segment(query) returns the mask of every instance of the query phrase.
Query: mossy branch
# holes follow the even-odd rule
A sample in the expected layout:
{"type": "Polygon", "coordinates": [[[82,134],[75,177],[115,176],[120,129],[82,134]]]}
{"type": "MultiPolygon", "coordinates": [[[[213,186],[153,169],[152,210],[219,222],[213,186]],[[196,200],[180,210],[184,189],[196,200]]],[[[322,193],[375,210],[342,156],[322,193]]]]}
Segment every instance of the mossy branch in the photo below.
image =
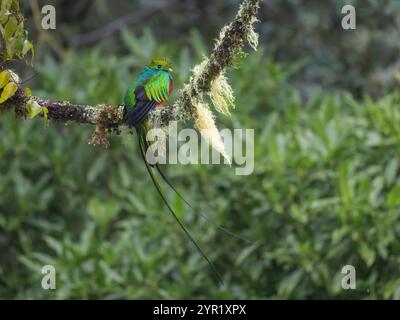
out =
{"type": "MultiPolygon", "coordinates": [[[[181,90],[177,101],[171,106],[161,107],[152,112],[149,117],[153,125],[159,128],[166,127],[172,121],[186,121],[193,118],[197,119],[197,110],[196,106],[202,99],[202,95],[212,92],[212,84],[220,77],[225,82],[224,73],[227,67],[232,66],[236,55],[240,54],[243,46],[247,41],[255,50],[258,39],[253,29],[253,23],[257,21],[256,16],[261,0],[243,0],[235,19],[229,24],[223,28],[209,58],[205,58],[203,62],[193,69],[193,74],[190,80],[181,90]]],[[[14,96],[3,104],[6,108],[14,108],[17,114],[22,116],[26,115],[26,104],[30,101],[35,101],[41,107],[48,109],[47,118],[54,121],[63,122],[72,121],[80,123],[96,125],[96,132],[91,142],[104,144],[104,133],[106,129],[116,129],[123,124],[124,106],[106,105],[91,106],[87,105],[79,105],[66,101],[55,101],[33,96],[28,96],[20,85],[14,96]]],[[[222,82],[223,86],[229,85],[222,82]]]]}
{"type": "Polygon", "coordinates": [[[115,128],[122,124],[123,116],[125,107],[122,105],[98,105],[94,106],[75,104],[68,101],[58,101],[32,96],[28,96],[20,86],[15,95],[4,104],[4,109],[14,108],[17,114],[23,117],[27,115],[26,104],[29,100],[37,102],[40,107],[47,108],[48,112],[47,117],[53,121],[64,122],[71,121],[84,124],[101,125],[107,128],[115,128]]]}

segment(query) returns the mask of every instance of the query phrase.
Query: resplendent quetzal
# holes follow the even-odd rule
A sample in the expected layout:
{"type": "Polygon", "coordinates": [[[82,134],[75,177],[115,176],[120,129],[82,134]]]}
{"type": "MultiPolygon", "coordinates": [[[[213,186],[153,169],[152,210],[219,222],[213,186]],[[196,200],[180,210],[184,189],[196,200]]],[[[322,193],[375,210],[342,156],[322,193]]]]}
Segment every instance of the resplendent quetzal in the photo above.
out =
{"type": "MultiPolygon", "coordinates": [[[[221,279],[214,266],[206,255],[190,234],[184,225],[177,216],[165,197],[157,180],[153,172],[153,167],[147,161],[146,156],[146,152],[148,148],[148,143],[146,139],[146,135],[149,129],[147,117],[151,111],[164,103],[170,95],[173,89],[172,69],[170,64],[165,58],[153,58],[149,64],[143,68],[139,75],[130,85],[126,92],[124,100],[126,111],[124,118],[125,123],[136,129],[141,154],[151,178],[155,186],[163,201],[184,232],[193,243],[204,258],[208,263],[218,279],[221,283],[221,279]]],[[[162,178],[183,201],[191,207],[189,203],[181,196],[171,184],[160,169],[157,163],[154,166],[160,174],[162,178]]]]}

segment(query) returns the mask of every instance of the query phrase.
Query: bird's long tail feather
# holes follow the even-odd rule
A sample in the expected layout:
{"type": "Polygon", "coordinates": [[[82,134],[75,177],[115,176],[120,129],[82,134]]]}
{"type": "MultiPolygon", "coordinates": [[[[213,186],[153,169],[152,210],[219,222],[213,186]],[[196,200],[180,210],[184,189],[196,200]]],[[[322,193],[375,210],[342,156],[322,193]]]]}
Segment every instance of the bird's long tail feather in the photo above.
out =
{"type": "Polygon", "coordinates": [[[214,265],[204,252],[198,243],[194,239],[189,232],[183,223],[178,217],[172,208],[164,195],[158,182],[156,178],[153,173],[152,169],[148,163],[146,159],[145,144],[145,137],[141,129],[137,130],[139,146],[142,157],[152,181],[160,196],[170,212],[190,241],[194,244],[196,248],[202,256],[207,262],[214,274],[218,281],[222,284],[223,283],[222,279],[214,265]]]}
{"type": "MultiPolygon", "coordinates": [[[[155,165],[149,165],[152,167],[156,166],[156,169],[161,177],[164,181],[176,194],[179,198],[185,202],[187,206],[188,206],[193,210],[194,210],[193,206],[182,196],[172,184],[163,172],[160,167],[158,163],[153,164],[155,165]]],[[[252,243],[253,242],[243,237],[238,235],[222,226],[215,223],[210,220],[208,216],[200,212],[200,216],[208,222],[215,226],[217,228],[221,231],[231,236],[232,237],[248,243],[252,243]]],[[[140,131],[142,142],[143,140],[144,149],[146,153],[149,148],[146,138],[146,134],[145,129],[144,131],[140,131]]]]}

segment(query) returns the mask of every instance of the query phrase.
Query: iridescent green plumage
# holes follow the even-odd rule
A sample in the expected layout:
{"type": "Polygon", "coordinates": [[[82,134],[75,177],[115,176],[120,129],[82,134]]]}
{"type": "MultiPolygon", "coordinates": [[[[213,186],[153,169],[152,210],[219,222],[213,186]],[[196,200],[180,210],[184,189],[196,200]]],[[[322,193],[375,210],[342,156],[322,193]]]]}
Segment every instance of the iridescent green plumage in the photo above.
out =
{"type": "Polygon", "coordinates": [[[143,86],[146,94],[146,98],[150,101],[157,101],[157,103],[161,103],[167,100],[171,92],[173,87],[171,73],[172,69],[168,61],[162,58],[154,58],[149,64],[143,68],[138,78],[131,83],[125,95],[124,102],[128,109],[129,110],[135,107],[137,101],[135,92],[137,88],[143,86]]]}

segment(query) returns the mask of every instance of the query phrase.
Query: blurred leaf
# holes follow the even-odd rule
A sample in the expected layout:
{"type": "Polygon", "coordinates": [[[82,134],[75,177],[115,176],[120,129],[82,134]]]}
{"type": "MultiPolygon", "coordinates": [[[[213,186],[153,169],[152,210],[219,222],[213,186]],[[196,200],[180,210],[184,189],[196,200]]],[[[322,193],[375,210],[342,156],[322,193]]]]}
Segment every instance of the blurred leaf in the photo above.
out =
{"type": "Polygon", "coordinates": [[[5,70],[0,73],[0,89],[2,89],[5,85],[9,83],[10,78],[10,74],[9,74],[8,70],[5,70]]]}
{"type": "Polygon", "coordinates": [[[17,84],[13,82],[9,82],[4,88],[1,94],[0,99],[0,104],[3,103],[13,96],[18,89],[18,88],[17,84]]]}
{"type": "Polygon", "coordinates": [[[28,116],[31,119],[37,116],[38,115],[42,114],[44,119],[44,125],[46,128],[48,116],[48,109],[45,107],[41,107],[35,100],[31,99],[26,103],[26,108],[28,116]]]}
{"type": "Polygon", "coordinates": [[[89,215],[93,218],[95,222],[102,226],[106,226],[108,224],[117,216],[120,209],[120,205],[116,200],[112,199],[105,199],[94,197],[90,199],[88,206],[88,211],[89,215]]]}

